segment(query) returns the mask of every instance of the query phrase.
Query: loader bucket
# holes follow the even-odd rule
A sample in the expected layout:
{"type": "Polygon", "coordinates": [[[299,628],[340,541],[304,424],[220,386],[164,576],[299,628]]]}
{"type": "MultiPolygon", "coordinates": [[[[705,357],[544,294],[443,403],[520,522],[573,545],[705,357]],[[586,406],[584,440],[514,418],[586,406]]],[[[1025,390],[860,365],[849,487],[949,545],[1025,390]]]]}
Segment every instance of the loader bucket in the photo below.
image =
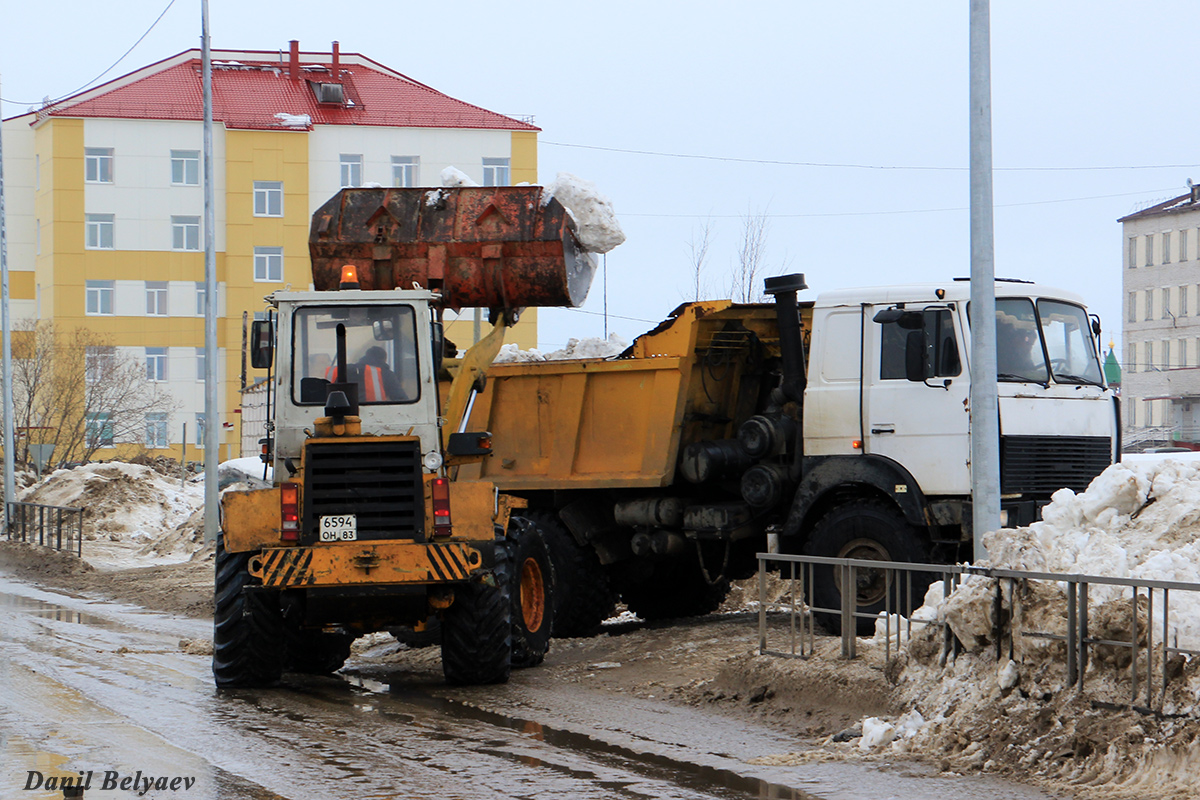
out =
{"type": "Polygon", "coordinates": [[[314,287],[323,291],[338,289],[343,265],[356,265],[361,289],[408,289],[418,286],[440,292],[444,307],[520,308],[534,306],[580,306],[586,297],[595,272],[595,260],[578,245],[571,216],[556,199],[542,205],[542,186],[508,186],[502,187],[408,188],[343,188],[314,214],[309,241],[314,287]]]}

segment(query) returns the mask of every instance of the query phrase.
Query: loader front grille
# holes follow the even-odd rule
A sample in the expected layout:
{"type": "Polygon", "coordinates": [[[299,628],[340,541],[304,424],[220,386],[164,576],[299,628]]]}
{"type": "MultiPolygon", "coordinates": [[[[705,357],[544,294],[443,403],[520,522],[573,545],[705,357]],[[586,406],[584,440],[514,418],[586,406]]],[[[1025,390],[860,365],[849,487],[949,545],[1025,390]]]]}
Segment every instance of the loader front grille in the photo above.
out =
{"type": "Polygon", "coordinates": [[[1039,495],[1047,497],[1060,488],[1069,488],[1077,492],[1083,492],[1094,478],[1111,464],[1111,441],[1106,437],[1028,436],[1002,436],[1001,441],[1001,484],[1003,494],[1018,493],[1039,495]]]}
{"type": "Polygon", "coordinates": [[[317,541],[319,517],[326,515],[356,514],[358,540],[402,539],[425,542],[424,503],[420,448],[418,440],[373,442],[352,440],[344,442],[307,444],[305,461],[302,541],[307,544],[317,541]]]}

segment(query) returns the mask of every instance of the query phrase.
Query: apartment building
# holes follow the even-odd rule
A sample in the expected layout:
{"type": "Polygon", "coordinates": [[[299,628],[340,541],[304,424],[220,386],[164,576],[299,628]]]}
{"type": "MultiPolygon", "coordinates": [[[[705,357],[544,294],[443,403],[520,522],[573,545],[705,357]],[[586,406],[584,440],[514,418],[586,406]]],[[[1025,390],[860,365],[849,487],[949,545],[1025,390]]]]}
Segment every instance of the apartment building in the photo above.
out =
{"type": "MultiPolygon", "coordinates": [[[[307,242],[311,213],[343,186],[439,186],[441,170],[453,165],[483,186],[537,181],[537,132],[533,124],[457,100],[358,53],[302,52],[295,41],[287,51],[213,51],[215,233],[217,297],[206,298],[203,249],[202,83],[200,50],[185,51],[96,88],[3,122],[11,307],[17,320],[52,320],[61,331],[83,326],[108,337],[121,352],[146,362],[146,379],[160,384],[173,395],[175,412],[149,418],[137,440],[114,441],[97,455],[102,459],[136,452],[181,455],[185,423],[190,456],[204,441],[204,318],[207,302],[217,303],[221,441],[234,456],[241,447],[237,411],[242,386],[264,376],[241,363],[243,317],[264,313],[263,297],[276,289],[310,287],[307,242]]],[[[531,309],[508,337],[524,348],[537,346],[536,313],[531,309]]],[[[470,311],[447,332],[460,345],[473,340],[470,311]]]]}
{"type": "Polygon", "coordinates": [[[1127,447],[1132,449],[1169,444],[1200,447],[1200,250],[1200,186],[1192,187],[1190,180],[1187,193],[1118,219],[1123,227],[1123,280],[1125,315],[1123,330],[1122,398],[1127,447]]]}

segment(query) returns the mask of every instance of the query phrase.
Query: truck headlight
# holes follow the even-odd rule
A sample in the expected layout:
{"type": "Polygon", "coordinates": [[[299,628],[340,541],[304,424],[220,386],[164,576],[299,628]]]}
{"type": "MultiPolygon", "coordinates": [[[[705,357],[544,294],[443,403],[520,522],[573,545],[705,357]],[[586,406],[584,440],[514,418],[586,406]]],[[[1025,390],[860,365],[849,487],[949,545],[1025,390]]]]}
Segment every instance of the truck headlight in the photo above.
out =
{"type": "Polygon", "coordinates": [[[426,469],[432,472],[439,470],[443,463],[442,455],[437,450],[426,453],[423,459],[423,463],[426,469]]]}

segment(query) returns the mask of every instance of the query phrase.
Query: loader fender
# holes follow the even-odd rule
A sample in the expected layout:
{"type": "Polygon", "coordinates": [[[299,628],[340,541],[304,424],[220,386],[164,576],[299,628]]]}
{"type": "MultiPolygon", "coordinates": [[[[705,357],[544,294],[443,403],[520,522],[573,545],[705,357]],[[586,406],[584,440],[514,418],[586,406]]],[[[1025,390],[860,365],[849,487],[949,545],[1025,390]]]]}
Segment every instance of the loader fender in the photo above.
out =
{"type": "Polygon", "coordinates": [[[804,475],[794,495],[791,508],[781,534],[785,537],[795,537],[808,531],[815,522],[814,510],[823,508],[831,492],[859,486],[871,494],[891,498],[909,524],[923,528],[930,524],[927,514],[928,502],[916,481],[902,465],[886,457],[867,454],[857,456],[807,457],[804,462],[804,475]]]}

